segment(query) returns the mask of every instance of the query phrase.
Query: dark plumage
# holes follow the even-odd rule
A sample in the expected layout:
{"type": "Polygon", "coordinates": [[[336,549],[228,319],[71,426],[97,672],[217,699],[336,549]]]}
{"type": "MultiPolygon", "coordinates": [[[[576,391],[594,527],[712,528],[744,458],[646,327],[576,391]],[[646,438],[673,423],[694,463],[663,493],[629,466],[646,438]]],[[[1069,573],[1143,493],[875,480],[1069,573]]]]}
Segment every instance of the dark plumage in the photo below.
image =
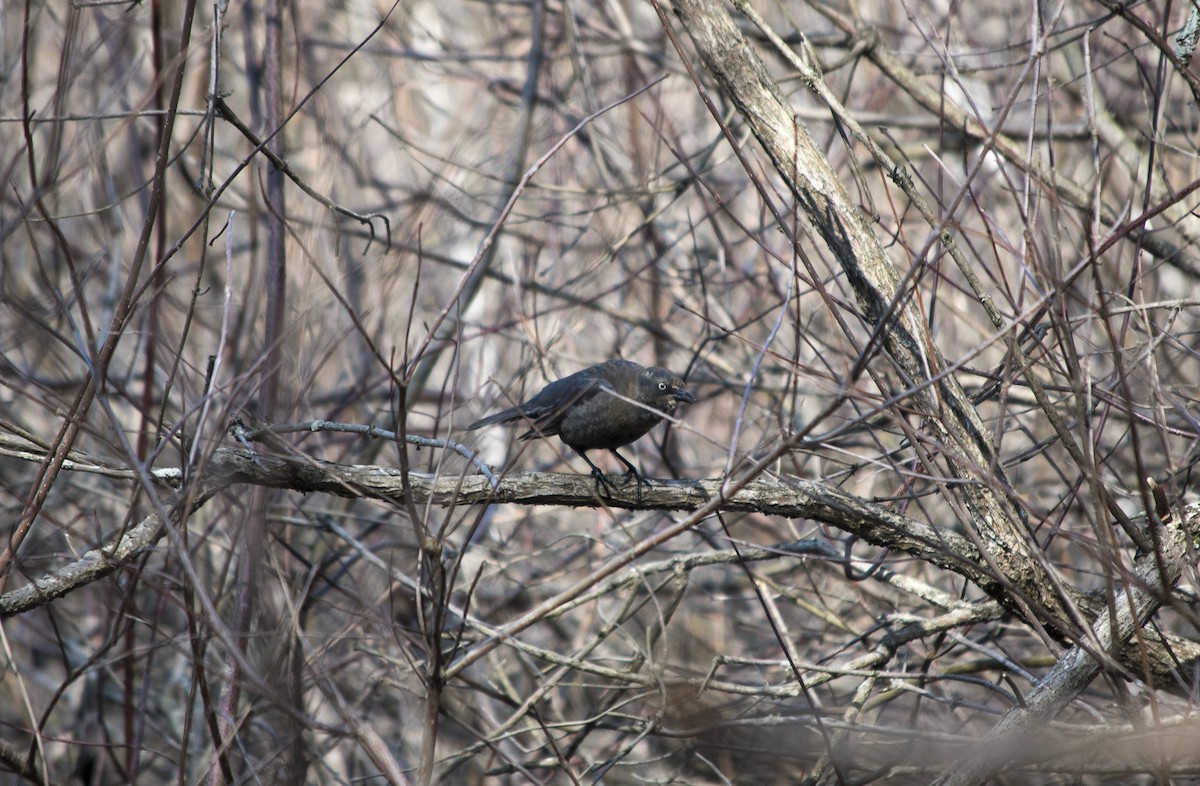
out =
{"type": "Polygon", "coordinates": [[[598,484],[610,485],[602,472],[586,455],[588,450],[603,449],[611,451],[628,469],[627,477],[636,478],[640,487],[643,481],[633,464],[617,452],[618,448],[633,442],[651,430],[666,415],[673,414],[679,402],[695,402],[695,398],[685,387],[682,379],[666,369],[654,367],[647,368],[627,360],[609,360],[551,383],[525,403],[478,420],[466,427],[471,430],[494,424],[526,419],[531,428],[520,436],[521,440],[556,435],[588,463],[598,484]],[[640,402],[640,406],[624,399],[640,402]]]}

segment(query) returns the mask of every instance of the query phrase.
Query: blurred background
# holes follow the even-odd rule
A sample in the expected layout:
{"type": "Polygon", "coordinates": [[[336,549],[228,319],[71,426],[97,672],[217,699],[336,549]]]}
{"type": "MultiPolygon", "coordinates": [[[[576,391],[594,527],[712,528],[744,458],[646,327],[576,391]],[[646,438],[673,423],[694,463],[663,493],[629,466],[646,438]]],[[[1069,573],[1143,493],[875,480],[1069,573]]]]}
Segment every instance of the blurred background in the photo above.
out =
{"type": "MultiPolygon", "coordinates": [[[[5,616],[0,631],[0,779],[14,783],[654,783],[929,782],[1012,707],[1055,660],[1047,640],[954,573],[808,520],[755,512],[705,520],[445,682],[438,671],[499,626],[588,576],[683,515],[593,507],[429,506],[237,486],[204,500],[202,473],[234,417],[275,424],[327,419],[466,443],[499,471],[588,472],[557,439],[517,444],[515,427],[465,433],[464,425],[583,367],[617,356],[676,371],[700,399],[625,452],[650,478],[747,479],[755,462],[792,440],[778,460],[753,470],[756,482],[819,481],[947,533],[970,528],[911,438],[922,429],[835,259],[702,66],[670,7],[641,2],[236,3],[208,8],[149,0],[145,3],[3,4],[0,27],[0,508],[10,535],[0,574],[4,593],[40,584],[148,517],[177,514],[154,547],[66,595],[5,616]],[[46,454],[67,447],[93,470],[47,473],[46,454]],[[152,484],[137,468],[183,468],[182,488],[152,484]],[[743,568],[731,548],[770,548],[743,568]],[[920,621],[921,635],[886,638],[920,621]]],[[[1100,484],[1131,517],[1146,513],[1148,476],[1188,503],[1198,429],[1197,72],[1173,55],[1187,4],[819,3],[750,2],[785,47],[818,60],[830,88],[887,154],[905,167],[941,222],[932,228],[757,25],[727,8],[883,244],[948,368],[978,406],[1037,544],[1059,580],[1104,597],[1135,552],[1096,494],[1100,484]],[[1029,360],[1014,356],[940,243],[951,233],[1029,360]],[[1087,461],[1068,453],[1023,379],[1028,361],[1087,461]]],[[[1196,671],[1189,651],[1169,680],[1098,681],[1072,705],[1012,782],[1163,782],[1200,775],[1196,671]]],[[[281,435],[295,455],[454,477],[476,471],[455,452],[324,430],[281,435]]],[[[1157,619],[1161,630],[1196,641],[1194,574],[1187,574],[1157,619]]]]}

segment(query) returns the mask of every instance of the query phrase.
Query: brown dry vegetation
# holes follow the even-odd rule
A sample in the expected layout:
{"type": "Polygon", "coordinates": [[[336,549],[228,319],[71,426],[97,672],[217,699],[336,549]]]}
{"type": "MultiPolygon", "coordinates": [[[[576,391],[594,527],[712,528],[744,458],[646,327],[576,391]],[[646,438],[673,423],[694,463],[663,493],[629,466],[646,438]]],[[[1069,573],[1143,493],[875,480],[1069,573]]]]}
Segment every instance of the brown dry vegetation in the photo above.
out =
{"type": "Polygon", "coordinates": [[[594,2],[234,3],[224,10],[151,0],[138,4],[4,4],[0,69],[0,493],[0,763],[10,783],[932,783],[1172,783],[1200,777],[1200,653],[1192,466],[1200,449],[1200,253],[1196,251],[1200,74],[1174,40],[1190,19],[1187,3],[786,2],[594,2]],[[515,443],[513,428],[463,433],[464,424],[583,366],[617,356],[676,370],[701,400],[627,451],[656,484],[599,498],[582,462],[556,440],[515,443]],[[316,420],[380,428],[371,435],[333,426],[280,428],[316,420]],[[500,476],[496,489],[468,457],[473,449],[500,476]]]}

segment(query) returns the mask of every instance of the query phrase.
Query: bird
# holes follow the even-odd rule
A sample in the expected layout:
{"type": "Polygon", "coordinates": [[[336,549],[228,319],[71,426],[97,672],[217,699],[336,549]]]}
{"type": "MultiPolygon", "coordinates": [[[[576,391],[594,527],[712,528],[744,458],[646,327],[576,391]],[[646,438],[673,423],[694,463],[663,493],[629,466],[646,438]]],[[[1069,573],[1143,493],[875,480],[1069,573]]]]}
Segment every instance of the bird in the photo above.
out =
{"type": "Polygon", "coordinates": [[[672,415],[680,402],[693,403],[697,400],[679,376],[664,368],[642,366],[629,360],[615,359],[592,366],[550,383],[529,400],[516,406],[479,419],[467,426],[467,430],[475,430],[486,426],[523,420],[528,422],[531,428],[518,438],[523,441],[539,437],[557,436],[590,466],[598,491],[602,485],[610,492],[611,482],[586,454],[591,450],[609,450],[628,469],[624,480],[637,479],[639,498],[644,480],[634,465],[618,452],[617,448],[630,444],[649,432],[666,415],[672,415]]]}

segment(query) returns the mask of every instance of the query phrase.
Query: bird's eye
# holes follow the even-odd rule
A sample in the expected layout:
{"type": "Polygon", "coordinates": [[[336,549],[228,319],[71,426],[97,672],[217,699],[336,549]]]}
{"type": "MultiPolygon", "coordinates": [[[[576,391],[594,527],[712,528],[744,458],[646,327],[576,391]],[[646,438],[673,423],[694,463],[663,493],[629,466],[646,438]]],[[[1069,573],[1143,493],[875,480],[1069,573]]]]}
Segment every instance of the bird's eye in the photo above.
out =
{"type": "Polygon", "coordinates": [[[667,387],[666,383],[660,381],[658,384],[660,391],[664,391],[668,388],[667,387]]]}

